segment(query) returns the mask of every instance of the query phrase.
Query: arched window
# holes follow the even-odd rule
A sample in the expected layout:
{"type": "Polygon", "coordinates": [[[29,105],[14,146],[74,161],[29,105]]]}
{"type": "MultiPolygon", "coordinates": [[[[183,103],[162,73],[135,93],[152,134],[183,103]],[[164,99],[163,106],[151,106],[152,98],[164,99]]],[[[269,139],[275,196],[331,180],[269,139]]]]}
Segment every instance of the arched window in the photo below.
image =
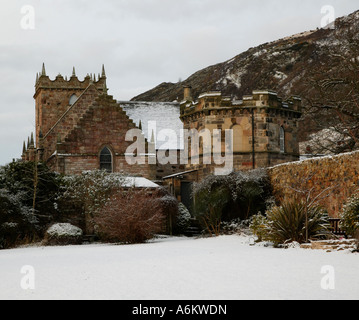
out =
{"type": "Polygon", "coordinates": [[[71,106],[77,101],[78,97],[74,94],[70,97],[69,104],[71,106]]]}
{"type": "Polygon", "coordinates": [[[104,147],[101,152],[100,155],[100,170],[105,170],[110,173],[113,171],[112,156],[112,154],[109,148],[108,147],[104,147]]]}
{"type": "Polygon", "coordinates": [[[243,152],[243,128],[239,125],[235,125],[232,127],[233,133],[233,151],[236,152],[243,152]]]}
{"type": "Polygon", "coordinates": [[[280,127],[280,153],[283,153],[284,155],[285,151],[285,132],[283,127],[280,127]]]}

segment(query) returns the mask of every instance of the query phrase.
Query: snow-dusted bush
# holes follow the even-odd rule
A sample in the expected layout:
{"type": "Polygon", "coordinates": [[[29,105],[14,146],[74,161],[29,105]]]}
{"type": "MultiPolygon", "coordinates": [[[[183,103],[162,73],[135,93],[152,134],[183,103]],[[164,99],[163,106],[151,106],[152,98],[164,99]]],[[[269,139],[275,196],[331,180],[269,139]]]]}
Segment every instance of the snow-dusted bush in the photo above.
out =
{"type": "Polygon", "coordinates": [[[268,224],[267,226],[268,221],[267,218],[260,213],[259,214],[252,216],[249,227],[253,234],[258,237],[258,242],[261,242],[265,236],[268,231],[268,224]]]}
{"type": "Polygon", "coordinates": [[[208,231],[217,235],[220,233],[221,225],[222,221],[231,221],[236,219],[245,220],[249,219],[253,215],[260,211],[265,211],[268,199],[272,196],[269,180],[265,170],[253,170],[246,172],[235,172],[227,176],[217,176],[213,175],[209,176],[199,183],[194,184],[193,193],[193,197],[195,201],[194,209],[194,213],[208,231]]]}
{"type": "Polygon", "coordinates": [[[62,212],[62,216],[67,216],[69,220],[80,220],[86,230],[86,233],[92,234],[93,230],[91,223],[92,218],[98,213],[111,197],[114,192],[118,192],[124,184],[125,178],[123,175],[115,173],[109,173],[103,170],[96,170],[94,171],[86,171],[79,175],[75,175],[65,176],[63,179],[63,184],[56,200],[58,206],[62,212]]]}
{"type": "Polygon", "coordinates": [[[159,233],[164,229],[166,213],[168,203],[163,206],[163,195],[160,190],[154,191],[130,189],[125,192],[118,193],[109,200],[94,217],[95,227],[101,240],[110,242],[131,244],[136,243],[142,243],[154,237],[155,234],[159,233]]]}
{"type": "Polygon", "coordinates": [[[243,226],[242,221],[239,219],[234,219],[234,220],[227,222],[225,221],[221,223],[221,227],[222,233],[229,235],[230,234],[236,234],[240,233],[243,226]]]}
{"type": "Polygon", "coordinates": [[[51,172],[45,164],[34,162],[13,162],[0,168],[0,248],[12,247],[17,245],[29,243],[43,238],[46,227],[52,221],[56,221],[55,217],[58,213],[54,205],[54,199],[60,185],[61,177],[55,173],[51,172]]]}
{"type": "Polygon", "coordinates": [[[81,229],[68,223],[59,223],[51,226],[46,232],[44,241],[45,245],[64,245],[81,244],[82,240],[83,233],[81,229]]]}
{"type": "Polygon", "coordinates": [[[191,222],[191,215],[190,213],[184,204],[180,202],[178,205],[178,214],[176,218],[174,229],[174,233],[177,234],[181,234],[185,233],[190,226],[191,222]]]}
{"type": "Polygon", "coordinates": [[[0,249],[4,249],[14,247],[18,243],[25,241],[31,241],[34,236],[35,236],[38,229],[38,221],[32,209],[24,204],[24,200],[26,197],[26,193],[21,192],[14,194],[5,189],[0,189],[0,249]]]}
{"type": "Polygon", "coordinates": [[[343,211],[341,217],[341,228],[346,231],[347,235],[350,236],[355,236],[356,234],[359,230],[359,195],[357,194],[349,198],[343,209],[343,211]]]}

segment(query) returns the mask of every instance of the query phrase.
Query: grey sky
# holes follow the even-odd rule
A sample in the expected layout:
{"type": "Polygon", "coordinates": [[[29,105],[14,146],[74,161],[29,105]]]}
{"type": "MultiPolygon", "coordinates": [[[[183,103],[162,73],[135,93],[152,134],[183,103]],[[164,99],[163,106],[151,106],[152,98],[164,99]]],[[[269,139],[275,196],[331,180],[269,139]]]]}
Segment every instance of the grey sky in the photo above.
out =
{"type": "Polygon", "coordinates": [[[34,129],[34,104],[33,97],[36,74],[45,61],[47,74],[53,79],[60,73],[64,76],[70,76],[74,65],[80,80],[88,73],[100,74],[102,64],[105,64],[110,92],[117,100],[127,100],[163,82],[176,82],[207,66],[228,60],[251,47],[297,33],[320,27],[323,16],[320,9],[325,5],[331,5],[335,10],[335,17],[346,15],[358,9],[358,0],[290,0],[103,0],[0,0],[0,91],[1,95],[0,110],[0,166],[21,155],[22,143],[34,129]],[[33,6],[35,14],[35,29],[24,30],[21,25],[25,15],[20,12],[24,5],[33,6]]]}

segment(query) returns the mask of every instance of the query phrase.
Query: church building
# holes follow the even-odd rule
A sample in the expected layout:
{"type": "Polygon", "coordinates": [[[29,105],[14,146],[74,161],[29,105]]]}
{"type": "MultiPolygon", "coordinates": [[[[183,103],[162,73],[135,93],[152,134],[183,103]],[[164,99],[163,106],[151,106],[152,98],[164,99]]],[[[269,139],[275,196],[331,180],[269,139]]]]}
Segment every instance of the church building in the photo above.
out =
{"type": "MultiPolygon", "coordinates": [[[[35,92],[35,133],[23,147],[22,161],[43,161],[53,170],[62,174],[79,174],[84,171],[102,169],[112,172],[122,172],[130,176],[139,176],[154,181],[162,181],[180,198],[181,183],[189,183],[200,180],[215,171],[217,165],[212,161],[205,163],[206,152],[214,152],[214,146],[206,150],[204,136],[200,136],[199,147],[195,154],[199,162],[181,161],[186,154],[183,149],[184,133],[193,130],[209,133],[207,139],[221,144],[220,155],[224,154],[229,144],[233,162],[231,170],[247,170],[272,166],[277,164],[299,160],[298,125],[301,114],[301,100],[297,96],[283,102],[274,91],[267,90],[258,90],[238,101],[222,96],[221,92],[216,91],[204,93],[194,100],[189,86],[184,88],[184,96],[182,102],[171,102],[165,103],[116,101],[108,92],[105,67],[99,75],[87,75],[83,81],[79,80],[74,69],[69,79],[59,75],[53,80],[48,77],[44,64],[42,70],[36,77],[35,92]],[[156,123],[161,128],[173,129],[183,143],[164,148],[175,153],[178,162],[165,165],[149,160],[149,150],[155,150],[155,157],[161,148],[156,132],[148,130],[148,123],[156,123]],[[132,129],[143,130],[143,138],[146,153],[137,154],[138,158],[144,157],[143,161],[130,165],[126,159],[126,151],[132,143],[125,140],[127,132],[132,129]],[[226,139],[226,130],[231,132],[230,140],[226,139]],[[222,133],[219,137],[213,134],[218,130],[222,133]]],[[[189,154],[194,154],[189,142],[189,154]]]]}

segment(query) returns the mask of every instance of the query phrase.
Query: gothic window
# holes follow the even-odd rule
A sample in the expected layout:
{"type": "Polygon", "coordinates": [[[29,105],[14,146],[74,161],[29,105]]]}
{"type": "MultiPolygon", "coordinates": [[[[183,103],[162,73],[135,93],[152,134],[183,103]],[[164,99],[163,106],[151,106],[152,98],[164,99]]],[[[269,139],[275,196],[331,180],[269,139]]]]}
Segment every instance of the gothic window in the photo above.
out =
{"type": "Polygon", "coordinates": [[[70,97],[69,104],[71,106],[77,101],[78,97],[74,94],[70,97]]]}
{"type": "Polygon", "coordinates": [[[285,132],[283,127],[280,127],[280,153],[283,153],[284,155],[285,151],[285,132]]]}
{"type": "Polygon", "coordinates": [[[110,173],[113,171],[112,158],[112,154],[108,147],[104,147],[101,152],[100,155],[100,170],[105,170],[110,173]]]}

